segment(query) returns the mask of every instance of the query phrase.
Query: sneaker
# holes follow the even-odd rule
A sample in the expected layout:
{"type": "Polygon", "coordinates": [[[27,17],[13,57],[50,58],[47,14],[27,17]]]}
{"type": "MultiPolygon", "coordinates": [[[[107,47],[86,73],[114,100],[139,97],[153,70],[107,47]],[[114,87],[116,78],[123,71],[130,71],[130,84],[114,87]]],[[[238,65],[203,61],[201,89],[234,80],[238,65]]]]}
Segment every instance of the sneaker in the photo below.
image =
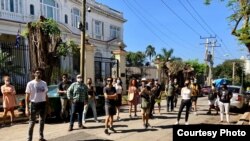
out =
{"type": "Polygon", "coordinates": [[[118,121],[120,121],[120,117],[118,115],[117,120],[118,121]]]}
{"type": "Polygon", "coordinates": [[[131,114],[130,116],[129,114],[129,118],[132,118],[131,114]]]}
{"type": "Polygon", "coordinates": [[[176,120],[175,125],[179,125],[179,122],[177,121],[176,120]]]}
{"type": "Polygon", "coordinates": [[[108,128],[115,133],[116,133],[116,130],[112,127],[108,128]]]}
{"type": "Polygon", "coordinates": [[[185,125],[189,125],[189,123],[187,122],[185,122],[185,125]]]}
{"type": "Polygon", "coordinates": [[[84,124],[87,122],[85,120],[81,122],[84,124]]]}
{"type": "Polygon", "coordinates": [[[148,129],[147,128],[146,124],[143,124],[144,129],[148,129]]]}
{"type": "Polygon", "coordinates": [[[134,116],[134,117],[138,117],[136,113],[134,116]]]}
{"type": "Polygon", "coordinates": [[[146,128],[151,127],[151,126],[148,122],[146,125],[146,128]]]}
{"type": "Polygon", "coordinates": [[[99,121],[97,120],[94,121],[97,123],[99,123],[99,121]]]}
{"type": "Polygon", "coordinates": [[[104,132],[106,135],[110,135],[110,132],[109,134],[108,129],[105,129],[104,132]]]}
{"type": "Polygon", "coordinates": [[[39,139],[39,141],[48,141],[45,139],[39,139]]]}
{"type": "Polygon", "coordinates": [[[209,111],[206,113],[209,115],[211,115],[211,112],[209,111]]]}
{"type": "Polygon", "coordinates": [[[197,112],[193,112],[195,113],[193,114],[197,116],[197,112]]]}

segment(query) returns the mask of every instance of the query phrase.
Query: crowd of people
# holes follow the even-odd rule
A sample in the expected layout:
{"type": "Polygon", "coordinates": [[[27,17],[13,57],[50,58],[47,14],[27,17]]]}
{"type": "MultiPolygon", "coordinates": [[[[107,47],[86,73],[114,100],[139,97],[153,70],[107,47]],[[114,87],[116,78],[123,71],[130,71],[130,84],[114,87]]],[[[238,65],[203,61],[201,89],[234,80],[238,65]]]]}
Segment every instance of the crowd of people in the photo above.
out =
{"type": "MultiPolygon", "coordinates": [[[[120,106],[122,106],[122,95],[127,93],[127,99],[129,103],[129,118],[138,117],[137,105],[140,104],[140,108],[143,128],[147,129],[150,125],[149,120],[154,118],[155,110],[154,106],[158,105],[158,114],[161,114],[161,106],[162,96],[166,95],[166,112],[174,112],[174,109],[177,105],[178,98],[180,95],[180,104],[175,125],[180,123],[181,114],[186,107],[185,125],[189,125],[188,121],[190,110],[197,116],[197,101],[200,89],[196,79],[186,80],[183,87],[181,87],[176,79],[166,80],[165,84],[161,84],[157,79],[153,79],[147,80],[145,77],[140,80],[136,79],[130,79],[128,89],[124,90],[122,86],[122,82],[121,78],[116,78],[108,77],[105,81],[105,86],[103,87],[103,91],[105,102],[104,106],[105,112],[105,126],[104,133],[108,135],[110,134],[109,130],[115,132],[116,132],[113,125],[114,120],[121,121],[120,112],[120,106]]],[[[58,91],[61,101],[61,111],[60,116],[63,122],[69,122],[69,127],[68,132],[73,130],[75,120],[77,114],[78,127],[85,130],[86,116],[87,112],[90,106],[93,113],[94,121],[98,123],[98,119],[96,105],[97,104],[96,97],[96,92],[95,88],[92,84],[92,78],[87,78],[86,84],[80,74],[76,76],[76,82],[71,82],[68,78],[68,74],[63,74],[61,79],[63,80],[58,84],[58,91]],[[66,108],[70,106],[69,110],[66,108]]],[[[28,141],[31,141],[33,136],[33,129],[36,122],[37,114],[39,115],[39,121],[40,127],[39,129],[40,141],[45,141],[43,133],[46,114],[46,104],[48,101],[47,91],[48,93],[48,87],[46,82],[41,79],[44,72],[42,68],[38,68],[33,71],[34,79],[27,83],[26,90],[25,89],[26,96],[25,100],[26,104],[25,114],[29,117],[28,141]]],[[[207,114],[211,114],[213,108],[217,113],[220,112],[220,121],[223,122],[224,112],[226,115],[226,121],[230,123],[229,112],[230,98],[232,97],[232,93],[227,89],[227,85],[224,83],[219,91],[213,82],[212,90],[208,96],[209,106],[207,114]]],[[[13,123],[15,117],[14,112],[14,107],[17,105],[15,96],[16,92],[14,86],[10,84],[10,76],[4,76],[3,79],[4,83],[1,87],[1,91],[3,95],[3,101],[4,113],[3,117],[4,121],[8,112],[11,112],[11,123],[13,123]]]]}

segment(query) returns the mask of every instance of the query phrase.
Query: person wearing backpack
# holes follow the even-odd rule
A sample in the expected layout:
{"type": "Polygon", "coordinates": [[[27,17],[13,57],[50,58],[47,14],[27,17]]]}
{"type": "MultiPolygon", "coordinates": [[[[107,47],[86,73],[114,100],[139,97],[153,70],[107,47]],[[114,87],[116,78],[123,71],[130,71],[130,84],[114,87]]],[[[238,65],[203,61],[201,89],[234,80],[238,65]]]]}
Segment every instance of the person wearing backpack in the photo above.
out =
{"type": "Polygon", "coordinates": [[[218,93],[217,89],[216,91],[215,83],[213,81],[211,90],[208,95],[208,100],[209,108],[207,114],[211,115],[209,114],[211,114],[211,110],[214,109],[216,110],[216,115],[217,115],[219,110],[218,105],[219,104],[216,104],[217,97],[218,93]]]}
{"type": "Polygon", "coordinates": [[[227,83],[224,83],[223,82],[222,87],[219,92],[218,94],[219,100],[220,117],[220,122],[223,122],[224,111],[225,111],[227,123],[230,123],[229,111],[230,107],[230,100],[232,96],[232,92],[228,90],[227,85],[227,83]]]}

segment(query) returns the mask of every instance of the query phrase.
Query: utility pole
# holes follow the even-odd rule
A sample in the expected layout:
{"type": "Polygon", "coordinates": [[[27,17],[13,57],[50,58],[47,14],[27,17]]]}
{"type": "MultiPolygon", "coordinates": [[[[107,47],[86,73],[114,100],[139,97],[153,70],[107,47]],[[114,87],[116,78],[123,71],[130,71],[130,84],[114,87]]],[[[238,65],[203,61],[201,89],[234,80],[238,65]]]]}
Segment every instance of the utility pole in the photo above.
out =
{"type": "Polygon", "coordinates": [[[82,21],[81,36],[81,42],[80,57],[80,73],[82,76],[84,83],[85,81],[85,30],[86,24],[85,26],[86,22],[85,23],[86,19],[86,0],[83,0],[82,3],[82,21]]]}
{"type": "Polygon", "coordinates": [[[214,48],[216,47],[220,47],[220,45],[217,46],[216,44],[217,40],[213,40],[212,45],[212,51],[210,63],[209,76],[210,84],[211,86],[211,81],[213,77],[213,73],[212,69],[213,71],[214,58],[215,54],[214,56],[215,52],[214,54],[214,48]]]}
{"type": "Polygon", "coordinates": [[[211,54],[209,50],[208,51],[208,47],[210,47],[211,41],[210,43],[209,39],[216,38],[214,35],[214,37],[212,36],[209,37],[200,37],[200,39],[206,39],[206,42],[205,43],[201,43],[201,44],[205,44],[205,59],[204,59],[206,67],[205,66],[204,80],[206,85],[211,86],[211,66],[212,65],[209,65],[208,64],[209,61],[210,63],[211,64],[211,58],[212,60],[211,55],[211,54]],[[209,66],[209,69],[210,70],[207,70],[207,66],[209,66]],[[207,71],[209,71],[208,75],[209,73],[208,77],[207,75],[207,71]]]}
{"type": "Polygon", "coordinates": [[[233,66],[232,79],[232,83],[234,86],[235,74],[235,62],[233,62],[233,66]]]}

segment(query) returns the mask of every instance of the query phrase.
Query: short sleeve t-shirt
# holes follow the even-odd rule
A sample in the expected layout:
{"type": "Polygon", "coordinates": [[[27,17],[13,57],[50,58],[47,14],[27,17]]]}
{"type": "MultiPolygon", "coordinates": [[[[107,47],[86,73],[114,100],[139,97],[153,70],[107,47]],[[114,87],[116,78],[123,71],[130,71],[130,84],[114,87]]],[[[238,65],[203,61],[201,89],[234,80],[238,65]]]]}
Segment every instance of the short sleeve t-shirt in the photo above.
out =
{"type": "MultiPolygon", "coordinates": [[[[106,93],[108,95],[112,95],[116,93],[116,91],[115,87],[105,87],[104,86],[103,93],[106,93]]],[[[115,105],[115,100],[113,99],[105,99],[105,104],[108,105],[115,105]]]]}
{"type": "MultiPolygon", "coordinates": [[[[68,89],[72,82],[70,81],[65,82],[67,83],[62,82],[58,85],[58,89],[62,91],[66,91],[68,89]]],[[[60,95],[61,98],[65,98],[66,99],[67,98],[67,94],[63,94],[65,95],[60,95]]]]}
{"type": "Polygon", "coordinates": [[[30,94],[30,101],[35,103],[42,102],[46,101],[46,97],[48,90],[47,83],[44,81],[40,80],[40,81],[33,80],[29,82],[28,83],[26,87],[26,91],[25,92],[30,94]]]}
{"type": "Polygon", "coordinates": [[[191,98],[191,90],[187,88],[183,87],[185,88],[182,88],[181,93],[182,99],[185,99],[186,100],[191,98]]]}

